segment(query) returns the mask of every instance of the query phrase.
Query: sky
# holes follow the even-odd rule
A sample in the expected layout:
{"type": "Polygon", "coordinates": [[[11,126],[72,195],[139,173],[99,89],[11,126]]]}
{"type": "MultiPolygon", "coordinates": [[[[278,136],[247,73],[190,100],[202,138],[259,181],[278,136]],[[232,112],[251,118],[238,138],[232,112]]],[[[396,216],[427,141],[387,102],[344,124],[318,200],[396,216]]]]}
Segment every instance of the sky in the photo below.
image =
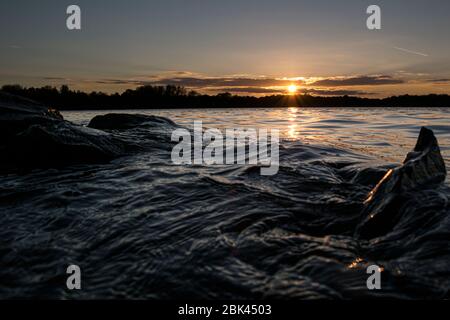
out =
{"type": "Polygon", "coordinates": [[[199,92],[211,94],[228,91],[235,94],[258,95],[286,93],[289,85],[296,85],[299,93],[322,95],[352,95],[376,97],[404,94],[450,93],[450,1],[446,0],[350,0],[346,1],[326,0],[220,0],[70,0],[42,0],[38,1],[0,0],[0,84],[19,84],[27,86],[59,85],[66,84],[76,90],[91,91],[119,92],[142,85],[180,85],[199,92]],[[82,30],[69,31],[66,26],[66,7],[76,3],[81,9],[82,30]],[[381,7],[381,30],[370,30],[366,27],[367,7],[375,3],[381,7]]]}

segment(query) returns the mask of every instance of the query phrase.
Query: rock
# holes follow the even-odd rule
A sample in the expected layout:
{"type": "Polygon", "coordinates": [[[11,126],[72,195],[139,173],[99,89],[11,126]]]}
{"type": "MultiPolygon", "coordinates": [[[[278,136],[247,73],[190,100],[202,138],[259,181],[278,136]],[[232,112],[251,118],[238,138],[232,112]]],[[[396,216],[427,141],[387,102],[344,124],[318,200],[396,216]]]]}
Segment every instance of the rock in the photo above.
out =
{"type": "Polygon", "coordinates": [[[88,127],[97,129],[106,130],[123,130],[135,128],[143,125],[150,126],[165,124],[173,126],[176,124],[169,119],[155,116],[151,115],[131,114],[122,114],[113,113],[109,114],[96,116],[92,119],[88,125],[88,127]]]}
{"type": "Polygon", "coordinates": [[[404,161],[403,165],[395,169],[390,169],[369,194],[367,198],[360,222],[356,229],[355,236],[359,238],[370,239],[386,233],[394,227],[399,218],[400,206],[402,202],[401,197],[407,193],[414,190],[445,181],[446,173],[445,163],[440,152],[437,140],[432,131],[432,130],[422,127],[417,143],[413,151],[409,153],[404,161]]]}
{"type": "Polygon", "coordinates": [[[51,110],[30,100],[22,98],[1,92],[0,93],[0,145],[5,144],[15,135],[33,125],[45,125],[59,122],[64,119],[57,111],[51,110]]]}
{"type": "Polygon", "coordinates": [[[29,167],[54,167],[72,164],[93,163],[97,163],[106,162],[123,155],[126,153],[126,145],[120,140],[106,133],[92,129],[88,130],[85,128],[72,125],[65,122],[45,125],[33,125],[11,139],[11,143],[9,143],[6,152],[11,155],[11,159],[17,164],[29,167]]]}
{"type": "Polygon", "coordinates": [[[54,109],[50,109],[40,104],[28,99],[16,96],[0,91],[0,114],[4,117],[10,115],[16,116],[20,114],[26,115],[43,116],[61,120],[63,120],[62,115],[58,111],[54,109]]]}
{"type": "Polygon", "coordinates": [[[56,167],[70,164],[93,163],[108,161],[125,154],[129,151],[128,146],[120,139],[105,132],[76,125],[64,120],[62,116],[57,112],[32,101],[0,92],[0,164],[3,168],[32,167],[56,167]]]}

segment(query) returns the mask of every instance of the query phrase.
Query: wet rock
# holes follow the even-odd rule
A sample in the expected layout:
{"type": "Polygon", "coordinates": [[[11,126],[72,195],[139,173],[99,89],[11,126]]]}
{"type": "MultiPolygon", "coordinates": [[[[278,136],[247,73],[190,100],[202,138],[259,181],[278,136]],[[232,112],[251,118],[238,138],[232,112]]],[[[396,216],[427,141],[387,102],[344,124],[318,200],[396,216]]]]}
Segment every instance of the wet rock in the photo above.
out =
{"type": "Polygon", "coordinates": [[[7,143],[13,136],[33,125],[46,125],[59,122],[64,118],[56,111],[27,99],[0,92],[0,145],[7,143]]]}
{"type": "Polygon", "coordinates": [[[106,130],[123,130],[130,129],[145,125],[146,126],[151,126],[165,124],[175,126],[175,123],[169,119],[161,117],[149,115],[133,114],[124,114],[110,113],[112,114],[101,115],[97,116],[92,119],[88,125],[88,127],[97,129],[106,130]]]}
{"type": "Polygon", "coordinates": [[[126,153],[126,145],[120,140],[108,134],[94,130],[72,125],[66,122],[61,122],[57,123],[45,125],[33,125],[11,139],[7,149],[7,153],[12,155],[12,159],[17,163],[25,166],[40,167],[51,167],[71,164],[107,162],[126,153]]]}
{"type": "Polygon", "coordinates": [[[6,117],[9,115],[17,117],[19,114],[25,115],[44,116],[56,119],[63,120],[62,116],[57,110],[45,107],[44,105],[40,104],[28,99],[16,96],[0,91],[0,114],[2,117],[6,117]]]}
{"type": "Polygon", "coordinates": [[[432,131],[432,130],[422,127],[417,143],[413,151],[409,153],[404,161],[403,165],[395,169],[390,169],[369,194],[365,202],[365,209],[363,210],[361,220],[356,229],[355,235],[359,238],[370,239],[381,235],[392,230],[400,218],[401,205],[404,203],[404,198],[410,196],[411,191],[444,182],[446,175],[445,163],[442,157],[437,140],[432,131]]]}
{"type": "Polygon", "coordinates": [[[107,133],[97,130],[75,125],[67,121],[56,111],[29,100],[4,93],[0,93],[0,164],[3,168],[32,167],[52,167],[70,164],[104,162],[124,154],[128,151],[125,143],[119,139],[107,133]]]}

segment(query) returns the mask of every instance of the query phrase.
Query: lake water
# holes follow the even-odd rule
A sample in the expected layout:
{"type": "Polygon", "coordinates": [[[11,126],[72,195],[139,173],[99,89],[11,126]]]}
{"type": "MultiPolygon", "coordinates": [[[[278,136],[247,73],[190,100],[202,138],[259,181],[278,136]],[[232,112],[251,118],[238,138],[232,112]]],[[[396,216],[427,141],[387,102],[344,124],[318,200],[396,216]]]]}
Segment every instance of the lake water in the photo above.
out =
{"type": "MultiPolygon", "coordinates": [[[[57,169],[38,169],[22,174],[1,175],[0,202],[0,298],[45,298],[74,299],[79,298],[222,299],[415,298],[450,299],[450,188],[449,184],[434,185],[406,192],[397,197],[388,226],[375,238],[362,240],[355,236],[355,230],[364,209],[363,201],[388,169],[399,165],[414,146],[421,126],[426,126],[434,130],[448,167],[450,156],[450,109],[327,109],[276,108],[268,109],[137,110],[123,112],[151,114],[169,118],[181,125],[191,128],[194,120],[202,120],[205,128],[263,127],[281,129],[280,170],[275,176],[261,176],[254,166],[180,166],[172,164],[170,134],[174,127],[166,122],[157,122],[134,129],[111,133],[146,146],[146,151],[122,157],[105,164],[82,165],[57,169]],[[81,267],[83,289],[75,292],[66,290],[66,267],[72,263],[81,267]],[[366,289],[367,267],[376,264],[382,271],[382,291],[366,289]]],[[[107,111],[63,112],[65,119],[85,125],[96,115],[107,111]]]]}
{"type": "Polygon", "coordinates": [[[191,128],[194,120],[202,120],[204,127],[224,129],[245,127],[260,128],[278,128],[282,138],[302,141],[306,143],[316,143],[333,145],[370,155],[389,161],[399,162],[403,161],[405,156],[414,146],[421,126],[427,126],[434,131],[438,139],[444,158],[450,164],[450,108],[304,108],[274,108],[269,109],[257,108],[253,109],[179,109],[104,111],[62,112],[67,120],[86,125],[95,115],[113,112],[151,114],[169,118],[181,125],[191,128]]]}

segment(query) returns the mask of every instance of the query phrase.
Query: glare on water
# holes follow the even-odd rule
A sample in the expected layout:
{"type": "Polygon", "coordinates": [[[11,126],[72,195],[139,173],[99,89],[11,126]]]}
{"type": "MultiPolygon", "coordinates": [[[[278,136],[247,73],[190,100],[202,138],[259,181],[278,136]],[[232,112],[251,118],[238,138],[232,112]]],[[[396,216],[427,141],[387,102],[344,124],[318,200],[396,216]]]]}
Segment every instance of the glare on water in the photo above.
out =
{"type": "Polygon", "coordinates": [[[118,112],[151,114],[167,117],[182,125],[189,127],[193,125],[194,120],[202,120],[204,127],[211,127],[220,129],[245,127],[268,128],[278,128],[282,138],[292,140],[301,140],[302,142],[323,143],[372,155],[388,161],[401,162],[406,154],[413,148],[421,126],[427,126],[435,131],[446,163],[450,164],[450,108],[251,108],[246,109],[167,109],[112,111],[95,111],[67,112],[63,113],[66,119],[79,123],[87,124],[94,115],[112,112],[118,112]]]}

